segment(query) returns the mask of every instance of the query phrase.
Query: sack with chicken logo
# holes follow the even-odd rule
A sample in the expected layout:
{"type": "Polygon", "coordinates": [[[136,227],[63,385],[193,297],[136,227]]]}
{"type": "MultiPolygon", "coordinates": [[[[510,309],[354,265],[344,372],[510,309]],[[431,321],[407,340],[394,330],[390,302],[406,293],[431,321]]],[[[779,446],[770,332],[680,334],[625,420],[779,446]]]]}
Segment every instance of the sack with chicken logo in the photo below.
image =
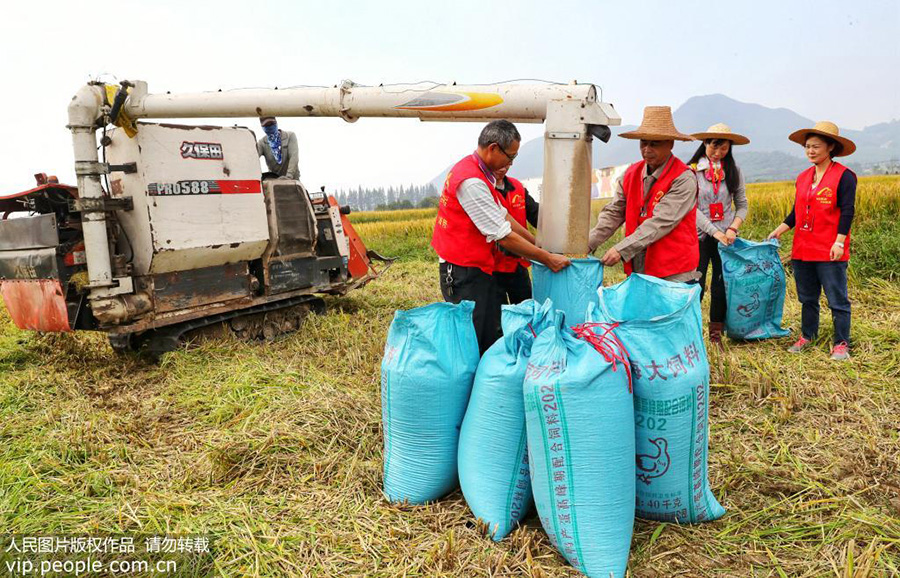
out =
{"type": "Polygon", "coordinates": [[[708,451],[708,422],[709,366],[702,334],[702,321],[698,285],[669,282],[652,276],[632,274],[623,283],[598,290],[599,308],[588,312],[588,318],[616,325],[616,334],[628,351],[634,384],[636,511],[638,517],[666,522],[692,523],[715,520],[726,512],[709,489],[707,465],[708,451]]]}
{"type": "Polygon", "coordinates": [[[384,447],[384,493],[390,501],[420,504],[436,500],[451,492],[458,486],[457,459],[459,429],[464,416],[480,356],[472,316],[475,303],[463,300],[460,304],[436,303],[406,311],[397,311],[389,330],[381,370],[381,392],[384,447]]]}
{"type": "Polygon", "coordinates": [[[778,252],[779,242],[775,239],[762,242],[754,242],[737,238],[731,246],[719,245],[725,286],[727,307],[725,324],[727,335],[734,339],[753,340],[786,337],[790,332],[781,327],[786,286],[784,269],[778,252]]]}
{"type": "Polygon", "coordinates": [[[590,343],[577,337],[565,324],[565,316],[557,311],[555,322],[540,334],[534,344],[523,387],[529,460],[533,494],[542,525],[554,546],[575,568],[590,576],[623,578],[625,574],[633,528],[635,491],[634,476],[634,427],[632,397],[629,387],[628,367],[623,351],[613,351],[611,345],[608,359],[590,343]]]}

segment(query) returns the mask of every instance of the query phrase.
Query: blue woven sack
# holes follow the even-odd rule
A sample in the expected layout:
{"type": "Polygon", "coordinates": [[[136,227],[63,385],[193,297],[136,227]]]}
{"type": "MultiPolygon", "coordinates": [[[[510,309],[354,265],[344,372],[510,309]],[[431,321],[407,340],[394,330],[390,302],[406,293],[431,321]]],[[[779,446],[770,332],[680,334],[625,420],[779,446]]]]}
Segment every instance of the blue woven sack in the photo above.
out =
{"type": "Polygon", "coordinates": [[[460,485],[465,498],[474,515],[486,523],[493,539],[499,541],[511,532],[528,512],[533,503],[526,448],[525,415],[522,393],[525,374],[534,340],[548,324],[551,308],[549,300],[541,307],[532,299],[519,304],[504,306],[502,312],[503,338],[494,343],[481,359],[460,434],[458,459],[460,485]]]}
{"type": "Polygon", "coordinates": [[[459,429],[464,416],[479,358],[479,352],[472,316],[475,303],[463,300],[460,304],[436,303],[407,311],[397,311],[389,330],[381,370],[381,392],[384,439],[384,493],[391,502],[407,501],[416,504],[437,500],[458,487],[457,456],[459,429]]]}
{"type": "Polygon", "coordinates": [[[635,491],[634,476],[634,427],[632,398],[626,364],[615,360],[609,362],[590,344],[577,338],[564,324],[564,316],[560,314],[553,325],[542,332],[534,343],[523,389],[524,394],[529,457],[533,494],[542,525],[556,548],[575,568],[590,576],[621,578],[625,576],[633,528],[635,491]]]}
{"type": "Polygon", "coordinates": [[[573,326],[584,322],[587,309],[589,303],[597,304],[597,290],[603,283],[603,266],[599,259],[592,257],[572,259],[571,265],[556,273],[540,263],[533,263],[532,270],[534,299],[541,304],[548,298],[553,302],[555,309],[563,311],[569,324],[573,326]]]}
{"type": "Polygon", "coordinates": [[[623,282],[599,291],[599,308],[588,315],[602,322],[616,325],[615,332],[630,354],[634,386],[634,412],[636,443],[636,507],[638,517],[654,520],[692,523],[718,519],[725,511],[709,489],[707,468],[709,373],[708,359],[702,336],[702,323],[698,285],[674,283],[650,276],[632,274],[623,282]]]}
{"type": "Polygon", "coordinates": [[[762,242],[753,242],[738,238],[731,246],[719,245],[726,291],[727,310],[725,323],[727,335],[733,339],[753,340],[786,337],[790,332],[781,327],[786,286],[784,269],[778,252],[779,242],[775,239],[762,242]]]}

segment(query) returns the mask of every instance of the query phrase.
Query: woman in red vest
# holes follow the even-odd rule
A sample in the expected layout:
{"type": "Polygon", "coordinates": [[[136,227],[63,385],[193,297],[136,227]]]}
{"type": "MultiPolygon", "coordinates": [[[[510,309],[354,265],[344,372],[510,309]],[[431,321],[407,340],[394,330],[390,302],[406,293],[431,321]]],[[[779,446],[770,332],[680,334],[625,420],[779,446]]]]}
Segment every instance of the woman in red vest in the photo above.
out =
{"type": "Polygon", "coordinates": [[[709,127],[707,131],[690,135],[702,142],[688,164],[696,172],[699,188],[697,214],[697,234],[699,241],[699,264],[701,292],[701,301],[705,293],[708,267],[713,266],[710,282],[709,333],[710,342],[720,346],[726,314],[727,304],[721,257],[718,250],[719,244],[731,245],[737,237],[738,229],[746,218],[748,209],[743,176],[733,157],[733,147],[750,143],[748,137],[732,132],[727,125],[719,123],[709,127]]]}
{"type": "Polygon", "coordinates": [[[813,166],[800,174],[796,180],[794,209],[778,227],[770,233],[769,238],[779,238],[786,231],[795,228],[792,250],[792,262],[798,297],[802,305],[801,334],[789,351],[799,353],[809,346],[818,333],[820,293],[824,290],[833,319],[834,334],[831,358],[835,360],[849,359],[851,307],[848,295],[847,270],[850,253],[850,230],[854,212],[857,179],[854,173],[832,159],[852,154],[857,146],[850,140],[840,136],[838,128],[834,123],[819,122],[811,129],[802,129],[790,134],[790,140],[804,146],[807,155],[813,166]]]}

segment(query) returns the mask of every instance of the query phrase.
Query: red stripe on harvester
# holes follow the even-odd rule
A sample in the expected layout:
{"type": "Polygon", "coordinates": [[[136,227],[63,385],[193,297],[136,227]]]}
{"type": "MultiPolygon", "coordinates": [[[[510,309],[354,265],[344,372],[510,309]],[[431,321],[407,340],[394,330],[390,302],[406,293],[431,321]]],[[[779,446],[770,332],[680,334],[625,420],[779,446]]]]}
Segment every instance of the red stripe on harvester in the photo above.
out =
{"type": "Polygon", "coordinates": [[[221,194],[246,194],[261,193],[261,182],[257,180],[218,180],[214,182],[219,187],[221,194]]]}

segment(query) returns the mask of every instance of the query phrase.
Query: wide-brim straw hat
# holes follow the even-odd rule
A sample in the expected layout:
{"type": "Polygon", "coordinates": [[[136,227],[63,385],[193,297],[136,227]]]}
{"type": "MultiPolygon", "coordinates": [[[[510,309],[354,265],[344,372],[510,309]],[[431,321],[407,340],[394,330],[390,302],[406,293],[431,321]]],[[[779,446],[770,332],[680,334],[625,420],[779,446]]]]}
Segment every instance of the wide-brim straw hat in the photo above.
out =
{"type": "Polygon", "coordinates": [[[728,140],[735,145],[744,145],[749,144],[750,139],[732,131],[730,127],[723,123],[718,123],[711,126],[704,132],[692,133],[693,138],[700,140],[714,139],[728,140]]]}
{"type": "Polygon", "coordinates": [[[635,130],[618,134],[622,138],[640,140],[665,141],[669,140],[690,141],[694,140],[692,136],[679,132],[675,127],[670,106],[649,106],[644,109],[642,124],[635,130]]]}
{"type": "Polygon", "coordinates": [[[791,141],[804,146],[809,135],[818,135],[830,138],[837,142],[840,146],[840,150],[832,156],[839,157],[851,155],[856,149],[855,143],[851,140],[845,137],[840,136],[837,125],[828,121],[818,121],[813,128],[800,129],[792,133],[789,137],[791,141]]]}

